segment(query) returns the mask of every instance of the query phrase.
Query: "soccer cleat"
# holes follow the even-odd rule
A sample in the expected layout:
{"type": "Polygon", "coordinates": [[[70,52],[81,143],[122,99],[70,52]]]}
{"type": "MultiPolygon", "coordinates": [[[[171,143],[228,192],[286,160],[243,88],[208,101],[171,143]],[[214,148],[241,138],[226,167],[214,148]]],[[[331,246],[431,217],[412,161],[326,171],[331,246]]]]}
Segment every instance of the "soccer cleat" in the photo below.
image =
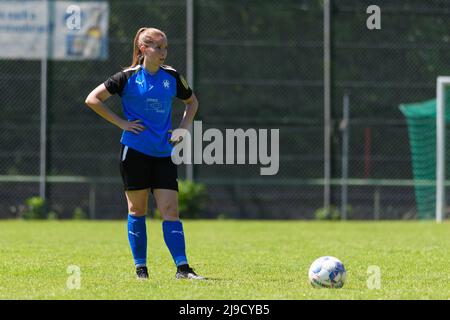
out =
{"type": "Polygon", "coordinates": [[[187,279],[204,280],[205,278],[196,274],[193,269],[186,264],[177,267],[176,278],[177,279],[187,279]]]}
{"type": "Polygon", "coordinates": [[[138,266],[140,267],[136,267],[136,271],[137,279],[143,280],[148,279],[148,270],[146,266],[138,266]]]}

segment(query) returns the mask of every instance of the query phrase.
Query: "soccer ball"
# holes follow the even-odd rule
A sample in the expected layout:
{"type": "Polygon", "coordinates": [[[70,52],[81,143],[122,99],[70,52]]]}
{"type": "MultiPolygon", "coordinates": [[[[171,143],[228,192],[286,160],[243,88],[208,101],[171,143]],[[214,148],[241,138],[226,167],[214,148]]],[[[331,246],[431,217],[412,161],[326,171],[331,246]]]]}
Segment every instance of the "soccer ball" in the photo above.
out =
{"type": "Polygon", "coordinates": [[[310,267],[308,273],[310,284],[314,287],[318,288],[322,287],[329,288],[340,288],[344,285],[346,278],[346,271],[344,266],[342,262],[338,259],[334,257],[330,256],[324,256],[315,260],[310,267]]]}

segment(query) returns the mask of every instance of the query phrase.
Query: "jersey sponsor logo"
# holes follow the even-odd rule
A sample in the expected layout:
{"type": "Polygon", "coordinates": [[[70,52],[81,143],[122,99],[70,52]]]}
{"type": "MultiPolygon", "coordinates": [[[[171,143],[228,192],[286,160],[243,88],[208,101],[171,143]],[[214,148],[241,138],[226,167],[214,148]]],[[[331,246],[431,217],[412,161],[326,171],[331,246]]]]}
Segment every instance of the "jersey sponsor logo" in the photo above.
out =
{"type": "Polygon", "coordinates": [[[183,85],[185,88],[186,89],[190,88],[189,87],[188,83],[187,82],[183,76],[181,74],[180,76],[180,80],[183,85]]]}
{"type": "Polygon", "coordinates": [[[149,112],[164,113],[166,112],[162,103],[157,99],[151,98],[147,98],[146,102],[145,111],[149,112]]]}

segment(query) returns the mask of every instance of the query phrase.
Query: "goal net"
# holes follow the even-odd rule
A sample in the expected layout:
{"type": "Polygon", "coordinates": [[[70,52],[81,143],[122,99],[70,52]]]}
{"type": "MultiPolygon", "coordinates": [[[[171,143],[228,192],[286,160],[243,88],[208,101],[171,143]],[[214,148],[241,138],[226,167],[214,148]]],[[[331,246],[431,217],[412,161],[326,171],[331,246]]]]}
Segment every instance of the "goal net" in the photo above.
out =
{"type": "Polygon", "coordinates": [[[449,177],[449,170],[445,169],[450,167],[450,148],[446,148],[446,140],[450,141],[448,136],[450,132],[446,127],[446,123],[450,123],[450,77],[437,77],[436,98],[419,103],[401,104],[400,109],[406,117],[408,125],[408,131],[412,157],[412,164],[416,199],[417,215],[419,219],[431,219],[435,218],[437,222],[441,222],[446,216],[446,198],[445,193],[446,181],[449,177]]]}

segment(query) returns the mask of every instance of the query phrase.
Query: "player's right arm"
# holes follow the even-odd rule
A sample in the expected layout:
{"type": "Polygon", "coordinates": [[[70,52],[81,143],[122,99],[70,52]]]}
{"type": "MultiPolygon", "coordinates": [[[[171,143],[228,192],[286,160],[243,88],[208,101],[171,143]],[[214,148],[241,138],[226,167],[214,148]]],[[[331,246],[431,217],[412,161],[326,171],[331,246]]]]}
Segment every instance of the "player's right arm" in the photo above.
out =
{"type": "Polygon", "coordinates": [[[121,118],[108,107],[104,103],[111,95],[107,89],[104,83],[102,83],[93,90],[87,97],[85,101],[86,105],[89,107],[103,118],[108,121],[120,128],[126,131],[130,131],[136,134],[138,134],[146,128],[142,125],[140,120],[131,121],[131,122],[121,118]]]}

